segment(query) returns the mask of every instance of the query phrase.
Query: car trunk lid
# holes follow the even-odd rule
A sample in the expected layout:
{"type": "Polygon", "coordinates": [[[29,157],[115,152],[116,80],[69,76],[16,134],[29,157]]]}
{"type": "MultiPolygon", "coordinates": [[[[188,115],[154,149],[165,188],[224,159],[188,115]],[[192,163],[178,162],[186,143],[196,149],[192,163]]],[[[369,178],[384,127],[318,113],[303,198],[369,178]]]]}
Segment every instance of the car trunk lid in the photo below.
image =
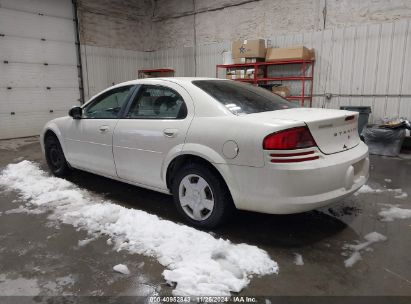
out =
{"type": "Polygon", "coordinates": [[[273,119],[278,120],[285,120],[305,123],[308,127],[320,150],[325,154],[331,154],[344,151],[354,147],[359,144],[360,140],[358,133],[358,118],[359,114],[356,112],[327,109],[303,108],[294,108],[289,109],[251,114],[247,115],[258,119],[260,118],[269,121],[273,119]]]}

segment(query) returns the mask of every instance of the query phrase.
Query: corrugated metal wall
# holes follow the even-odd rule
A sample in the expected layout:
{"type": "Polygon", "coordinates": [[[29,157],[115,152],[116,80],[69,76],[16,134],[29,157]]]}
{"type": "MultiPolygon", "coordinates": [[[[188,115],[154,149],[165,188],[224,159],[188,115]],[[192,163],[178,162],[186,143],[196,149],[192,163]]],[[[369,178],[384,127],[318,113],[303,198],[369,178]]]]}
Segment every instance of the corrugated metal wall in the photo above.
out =
{"type": "Polygon", "coordinates": [[[166,50],[162,50],[153,52],[146,52],[146,65],[141,68],[173,68],[175,71],[175,76],[192,76],[195,74],[194,57],[194,49],[191,47],[185,47],[187,48],[182,48],[166,50]]]}
{"type": "Polygon", "coordinates": [[[101,47],[86,45],[81,45],[81,52],[83,68],[84,89],[86,100],[102,90],[114,84],[138,78],[138,70],[145,68],[159,68],[170,67],[176,69],[176,76],[190,76],[195,74],[194,57],[194,48],[180,48],[180,49],[151,52],[134,51],[101,47]]]}
{"type": "Polygon", "coordinates": [[[357,27],[352,27],[300,34],[275,37],[271,39],[272,45],[282,47],[302,44],[316,49],[316,58],[314,82],[314,106],[318,107],[337,108],[343,105],[358,105],[371,106],[373,111],[372,118],[375,121],[383,117],[406,117],[411,118],[411,24],[408,20],[399,22],[369,25],[357,27]],[[331,99],[324,98],[327,93],[332,95],[331,99]]]}
{"type": "Polygon", "coordinates": [[[137,78],[139,67],[147,66],[148,62],[147,53],[143,52],[108,48],[85,45],[81,45],[81,51],[83,71],[84,91],[86,100],[102,90],[112,85],[137,78]]]}
{"type": "MultiPolygon", "coordinates": [[[[216,77],[216,64],[223,64],[223,53],[231,50],[231,42],[225,42],[221,43],[197,46],[196,51],[196,76],[203,77],[216,77]]],[[[219,77],[224,77],[224,74],[220,72],[219,77]]]]}
{"type": "MultiPolygon", "coordinates": [[[[411,117],[411,21],[399,21],[392,23],[376,24],[273,37],[268,38],[268,43],[275,47],[285,47],[299,45],[315,48],[316,52],[316,58],[314,82],[314,97],[313,107],[338,108],[342,105],[367,105],[372,106],[373,113],[371,118],[375,121],[384,117],[411,117]],[[331,98],[327,99],[324,94],[331,94],[331,98]]],[[[176,69],[176,76],[198,76],[215,77],[215,64],[223,62],[223,52],[230,51],[231,43],[227,42],[202,46],[197,46],[196,51],[191,47],[144,53],[83,46],[83,55],[86,59],[85,78],[88,83],[90,93],[86,90],[87,97],[112,84],[137,77],[137,69],[148,68],[170,67],[176,69]]]]}

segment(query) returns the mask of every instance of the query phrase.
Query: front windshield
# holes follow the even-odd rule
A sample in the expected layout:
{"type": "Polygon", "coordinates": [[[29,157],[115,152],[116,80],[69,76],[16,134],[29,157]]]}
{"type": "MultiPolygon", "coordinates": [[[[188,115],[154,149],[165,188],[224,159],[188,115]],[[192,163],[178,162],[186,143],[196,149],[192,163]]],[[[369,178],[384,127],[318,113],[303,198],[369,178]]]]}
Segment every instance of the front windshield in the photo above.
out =
{"type": "Polygon", "coordinates": [[[218,101],[227,107],[228,110],[237,115],[248,114],[271,111],[300,107],[296,104],[292,103],[281,97],[263,88],[239,82],[219,80],[197,80],[192,82],[195,85],[210,95],[218,101]]]}

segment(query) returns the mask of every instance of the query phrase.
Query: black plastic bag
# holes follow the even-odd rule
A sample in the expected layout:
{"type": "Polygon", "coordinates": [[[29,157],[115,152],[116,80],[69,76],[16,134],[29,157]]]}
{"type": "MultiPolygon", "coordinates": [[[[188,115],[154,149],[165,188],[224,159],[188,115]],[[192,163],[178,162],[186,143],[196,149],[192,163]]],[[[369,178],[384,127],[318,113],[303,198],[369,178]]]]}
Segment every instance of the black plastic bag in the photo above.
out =
{"type": "Polygon", "coordinates": [[[399,155],[406,133],[405,128],[397,128],[393,129],[387,128],[382,128],[378,126],[372,126],[364,128],[361,134],[369,148],[369,153],[377,155],[391,156],[395,157],[399,155]]]}

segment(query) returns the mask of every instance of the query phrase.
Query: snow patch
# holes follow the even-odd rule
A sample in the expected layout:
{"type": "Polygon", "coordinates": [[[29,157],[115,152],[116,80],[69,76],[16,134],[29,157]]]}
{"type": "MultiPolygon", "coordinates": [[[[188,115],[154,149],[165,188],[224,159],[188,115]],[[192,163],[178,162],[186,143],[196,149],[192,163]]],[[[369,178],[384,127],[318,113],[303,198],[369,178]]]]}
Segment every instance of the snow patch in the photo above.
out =
{"type": "Polygon", "coordinates": [[[91,242],[95,240],[96,238],[94,237],[92,238],[88,238],[83,240],[79,240],[78,242],[78,246],[81,247],[83,247],[87,245],[91,242]]]}
{"type": "Polygon", "coordinates": [[[303,258],[301,254],[295,253],[294,256],[295,256],[294,260],[294,264],[299,266],[303,266],[304,264],[303,258]]]}
{"type": "Polygon", "coordinates": [[[377,242],[384,241],[388,240],[387,239],[387,237],[377,232],[372,232],[363,237],[370,244],[377,242]]]}
{"type": "Polygon", "coordinates": [[[344,261],[345,267],[352,267],[354,264],[362,259],[361,252],[362,251],[370,251],[371,248],[367,247],[374,243],[379,242],[386,241],[387,237],[377,232],[372,232],[364,236],[364,238],[366,242],[355,244],[345,244],[342,249],[347,250],[342,253],[343,256],[348,256],[350,253],[350,257],[344,261]]]}
{"type": "Polygon", "coordinates": [[[394,196],[395,198],[400,199],[407,198],[408,196],[409,195],[405,192],[402,192],[401,194],[394,196]]]}
{"type": "Polygon", "coordinates": [[[253,275],[264,275],[278,273],[278,264],[272,260],[264,250],[245,244],[232,244],[229,240],[218,239],[209,234],[184,225],[177,224],[140,210],[128,209],[106,200],[98,200],[88,192],[79,188],[72,183],[63,179],[48,176],[44,171],[40,170],[37,164],[25,160],[16,164],[9,164],[0,175],[0,185],[20,192],[20,197],[28,202],[32,210],[44,212],[51,211],[49,219],[72,225],[77,228],[86,230],[90,235],[105,235],[109,237],[117,250],[123,250],[156,258],[158,262],[167,268],[163,273],[165,280],[177,283],[173,295],[230,295],[230,292],[239,292],[248,285],[253,275]]]}
{"type": "Polygon", "coordinates": [[[119,265],[115,265],[113,268],[114,271],[127,275],[131,274],[130,273],[130,272],[127,266],[123,264],[117,264],[119,265]]]}
{"type": "Polygon", "coordinates": [[[5,214],[9,215],[10,214],[18,214],[22,213],[31,214],[39,214],[44,213],[41,210],[29,209],[23,206],[19,206],[18,208],[12,209],[5,211],[5,214]]]}
{"type": "Polygon", "coordinates": [[[344,261],[345,267],[347,267],[348,268],[353,266],[354,264],[362,259],[361,255],[359,251],[354,251],[349,258],[344,261]]]}
{"type": "Polygon", "coordinates": [[[374,189],[367,185],[363,185],[358,191],[353,194],[355,195],[369,193],[380,193],[384,191],[381,189],[374,189]]]}
{"type": "Polygon", "coordinates": [[[402,194],[403,192],[401,188],[397,188],[399,189],[385,189],[389,192],[391,192],[398,195],[402,194]]]}
{"type": "Polygon", "coordinates": [[[391,208],[380,211],[379,214],[382,218],[382,221],[386,221],[389,222],[394,220],[395,219],[404,219],[411,218],[411,209],[404,209],[396,207],[391,207],[391,208]]]}
{"type": "MultiPolygon", "coordinates": [[[[400,188],[396,189],[375,189],[367,185],[363,185],[358,191],[353,194],[356,196],[360,194],[373,193],[379,193],[386,192],[393,193],[395,198],[405,198],[409,195],[400,188]]],[[[386,181],[388,180],[392,181],[390,179],[386,179],[386,181]]]]}

